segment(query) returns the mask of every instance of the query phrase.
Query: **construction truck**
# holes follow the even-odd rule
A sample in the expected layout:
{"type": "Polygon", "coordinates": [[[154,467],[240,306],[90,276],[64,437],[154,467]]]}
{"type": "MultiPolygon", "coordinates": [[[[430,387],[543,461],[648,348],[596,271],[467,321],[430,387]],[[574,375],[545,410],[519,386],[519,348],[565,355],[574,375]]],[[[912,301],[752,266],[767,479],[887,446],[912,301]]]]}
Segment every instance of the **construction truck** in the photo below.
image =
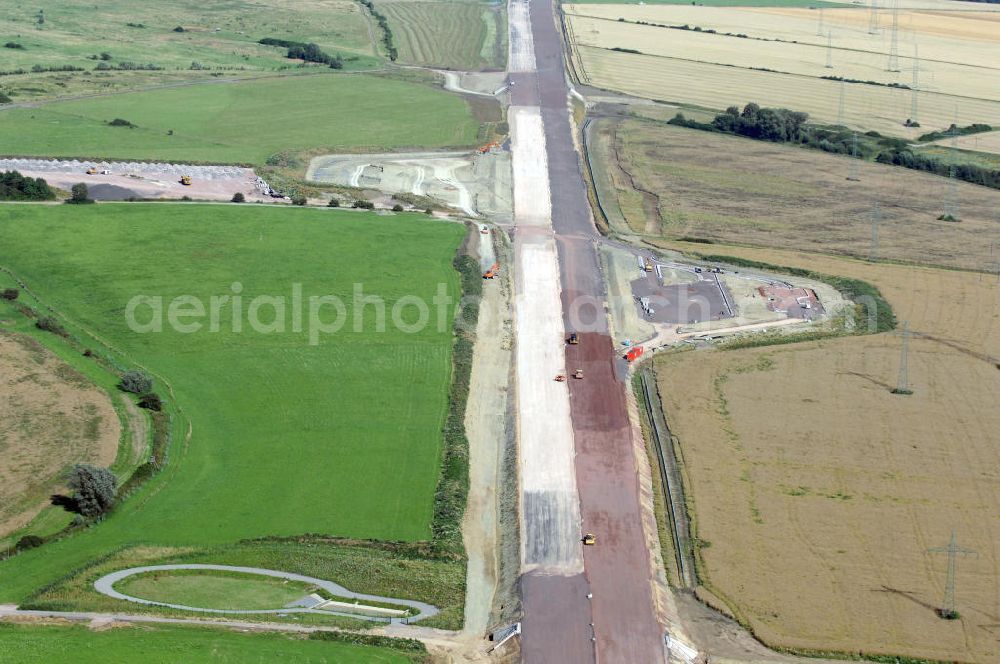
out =
{"type": "Polygon", "coordinates": [[[494,263],[490,269],[483,274],[483,279],[494,279],[499,271],[499,267],[498,263],[494,263]]]}
{"type": "Polygon", "coordinates": [[[634,346],[627,351],[624,356],[624,359],[631,363],[643,355],[645,349],[641,346],[634,346]]]}
{"type": "Polygon", "coordinates": [[[643,267],[644,271],[649,272],[653,272],[654,268],[653,262],[649,259],[645,259],[643,267]]]}
{"type": "Polygon", "coordinates": [[[180,179],[180,184],[184,185],[185,186],[191,186],[192,182],[192,179],[190,175],[182,175],[180,179]]]}

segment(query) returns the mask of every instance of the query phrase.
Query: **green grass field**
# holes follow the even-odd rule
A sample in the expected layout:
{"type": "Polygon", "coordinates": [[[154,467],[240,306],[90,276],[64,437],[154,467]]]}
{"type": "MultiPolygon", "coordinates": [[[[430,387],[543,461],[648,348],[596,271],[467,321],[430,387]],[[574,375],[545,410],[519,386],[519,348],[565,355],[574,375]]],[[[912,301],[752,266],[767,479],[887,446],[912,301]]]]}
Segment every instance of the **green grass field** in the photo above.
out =
{"type": "Polygon", "coordinates": [[[140,662],[150,664],[267,664],[280,661],[299,662],[311,664],[404,664],[418,660],[406,654],[387,648],[366,647],[273,634],[247,633],[195,627],[155,626],[147,625],[96,632],[84,626],[25,626],[0,622],[0,661],[24,664],[104,664],[110,662],[140,662]]]}
{"type": "Polygon", "coordinates": [[[40,108],[0,111],[0,147],[6,155],[65,156],[230,162],[260,164],[278,151],[317,148],[343,151],[408,146],[431,148],[475,144],[478,126],[464,101],[458,96],[415,83],[368,76],[334,74],[302,77],[285,77],[241,83],[210,84],[52,103],[40,108]],[[117,117],[131,121],[138,128],[112,127],[106,124],[117,117]]]}
{"type": "Polygon", "coordinates": [[[495,7],[482,2],[431,2],[404,0],[392,2],[380,2],[378,6],[388,18],[400,53],[400,62],[412,63],[427,66],[461,70],[475,70],[487,68],[502,69],[505,57],[497,41],[499,14],[495,7]]]}
{"type": "Polygon", "coordinates": [[[176,570],[171,572],[141,574],[126,578],[116,585],[116,590],[132,596],[155,601],[193,607],[235,610],[252,610],[281,608],[308,595],[311,587],[304,583],[257,575],[203,571],[176,570]]]}
{"type": "MultiPolygon", "coordinates": [[[[334,580],[352,591],[388,597],[425,601],[439,608],[441,613],[419,624],[453,630],[462,628],[464,611],[465,565],[461,560],[428,558],[417,545],[401,545],[381,543],[333,542],[325,539],[296,538],[291,541],[268,541],[218,545],[199,549],[139,546],[125,549],[104,557],[85,569],[71,574],[51,587],[33,595],[24,603],[27,607],[48,610],[73,610],[112,613],[119,612],[161,614],[189,617],[190,612],[141,605],[111,598],[93,591],[93,582],[112,571],[138,566],[183,563],[219,564],[255,567],[292,572],[316,578],[334,580]]],[[[313,616],[317,621],[339,624],[350,621],[353,627],[370,627],[370,623],[336,616],[313,616]]],[[[276,616],[246,616],[250,620],[276,621],[276,616]]],[[[291,621],[300,622],[309,620],[310,616],[299,614],[291,621]]],[[[393,608],[406,608],[389,604],[393,608]]]]}
{"type": "MultiPolygon", "coordinates": [[[[68,316],[71,323],[97,332],[123,355],[148,368],[169,382],[193,431],[189,443],[177,429],[169,467],[98,527],[0,563],[0,599],[15,601],[92,559],[129,542],[212,545],[252,537],[314,533],[386,540],[429,539],[450,370],[451,323],[408,335],[389,323],[385,332],[376,332],[376,306],[352,307],[355,285],[391,304],[410,294],[430,302],[440,283],[455,296],[459,279],[449,263],[464,234],[464,227],[415,215],[382,216],[347,211],[174,204],[108,204],[87,207],[15,205],[0,206],[0,263],[11,268],[49,304],[68,316]],[[163,296],[165,309],[176,296],[228,296],[241,284],[243,332],[232,331],[232,303],[221,309],[219,330],[184,334],[168,329],[161,333],[136,334],[125,323],[125,305],[136,295],[163,296]],[[247,311],[256,295],[286,296],[286,318],[292,318],[294,284],[301,284],[306,318],[309,296],[337,295],[346,302],[344,329],[309,346],[308,324],[299,332],[265,334],[249,330],[247,311]]],[[[264,306],[259,317],[268,321],[273,308],[264,306]]],[[[324,321],[337,315],[327,307],[324,321]]],[[[412,322],[414,309],[403,317],[412,322]]]]}
{"type": "Polygon", "coordinates": [[[18,101],[101,91],[113,82],[129,85],[162,83],[179,78],[207,78],[213,75],[233,76],[245,72],[271,71],[299,64],[286,58],[284,49],[259,45],[257,40],[268,37],[319,44],[327,53],[340,53],[345,59],[345,69],[362,70],[382,66],[370,38],[367,20],[358,3],[343,0],[319,1],[269,0],[267,4],[243,0],[205,3],[194,0],[146,0],[140,4],[123,0],[110,0],[98,4],[84,0],[66,0],[44,7],[44,23],[38,25],[38,7],[23,5],[8,8],[0,17],[0,43],[11,41],[22,45],[23,49],[4,49],[0,67],[3,71],[70,65],[87,71],[67,74],[33,73],[16,76],[0,76],[0,86],[18,101]],[[165,69],[139,77],[122,76],[119,72],[94,72],[101,53],[108,53],[107,66],[117,66],[124,62],[149,63],[165,69]],[[202,69],[190,69],[195,61],[202,69]]]}

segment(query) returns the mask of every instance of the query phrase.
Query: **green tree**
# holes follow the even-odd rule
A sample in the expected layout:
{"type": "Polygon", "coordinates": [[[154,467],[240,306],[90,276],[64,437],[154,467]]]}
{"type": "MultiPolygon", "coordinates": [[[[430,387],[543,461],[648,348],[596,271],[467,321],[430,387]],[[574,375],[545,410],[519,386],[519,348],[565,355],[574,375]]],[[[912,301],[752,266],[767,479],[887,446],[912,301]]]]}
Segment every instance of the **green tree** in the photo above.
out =
{"type": "Polygon", "coordinates": [[[67,202],[71,204],[89,204],[95,202],[89,198],[89,190],[86,184],[82,183],[77,183],[71,187],[71,197],[67,202]]]}
{"type": "Polygon", "coordinates": [[[89,464],[76,464],[72,470],[67,484],[74,492],[73,498],[77,512],[86,517],[97,517],[107,512],[113,506],[118,484],[117,478],[109,469],[93,466],[89,464]]]}
{"type": "Polygon", "coordinates": [[[151,392],[153,385],[153,380],[149,375],[144,372],[136,370],[130,370],[123,375],[119,384],[120,389],[135,394],[145,394],[151,392]]]}

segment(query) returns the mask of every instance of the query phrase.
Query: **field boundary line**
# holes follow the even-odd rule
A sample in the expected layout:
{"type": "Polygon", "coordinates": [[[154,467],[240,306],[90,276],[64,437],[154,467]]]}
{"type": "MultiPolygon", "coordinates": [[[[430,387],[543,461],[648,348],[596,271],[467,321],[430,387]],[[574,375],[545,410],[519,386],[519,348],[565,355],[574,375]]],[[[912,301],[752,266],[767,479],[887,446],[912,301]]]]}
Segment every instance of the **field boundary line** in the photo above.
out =
{"type": "Polygon", "coordinates": [[[684,491],[669,431],[650,370],[646,368],[640,372],[644,406],[651,425],[650,433],[657,460],[662,483],[662,489],[667,508],[667,514],[672,536],[675,560],[678,567],[678,586],[685,588],[694,588],[698,583],[697,572],[693,557],[690,530],[690,522],[685,508],[684,491]],[[656,403],[652,400],[655,393],[656,403]]]}

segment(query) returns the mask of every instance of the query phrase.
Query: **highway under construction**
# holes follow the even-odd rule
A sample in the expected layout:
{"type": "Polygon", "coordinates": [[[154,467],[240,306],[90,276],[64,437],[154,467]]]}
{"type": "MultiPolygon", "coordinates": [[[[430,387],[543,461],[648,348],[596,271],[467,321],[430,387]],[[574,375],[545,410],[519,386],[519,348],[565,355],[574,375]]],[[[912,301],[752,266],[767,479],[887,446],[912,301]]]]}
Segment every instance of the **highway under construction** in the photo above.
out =
{"type": "Polygon", "coordinates": [[[522,657],[527,663],[662,662],[667,657],[658,583],[658,561],[641,506],[636,438],[628,415],[625,384],[616,370],[614,344],[610,335],[603,303],[606,293],[599,266],[592,218],[570,119],[570,93],[565,74],[561,33],[557,25],[555,1],[510,4],[510,57],[512,151],[516,266],[515,316],[518,435],[521,452],[522,572],[520,587],[523,604],[522,657]],[[567,367],[582,369],[586,379],[556,383],[552,377],[567,367]],[[597,533],[597,545],[584,547],[582,538],[585,532],[597,533]],[[567,347],[563,339],[576,331],[579,343],[567,347]]]}

